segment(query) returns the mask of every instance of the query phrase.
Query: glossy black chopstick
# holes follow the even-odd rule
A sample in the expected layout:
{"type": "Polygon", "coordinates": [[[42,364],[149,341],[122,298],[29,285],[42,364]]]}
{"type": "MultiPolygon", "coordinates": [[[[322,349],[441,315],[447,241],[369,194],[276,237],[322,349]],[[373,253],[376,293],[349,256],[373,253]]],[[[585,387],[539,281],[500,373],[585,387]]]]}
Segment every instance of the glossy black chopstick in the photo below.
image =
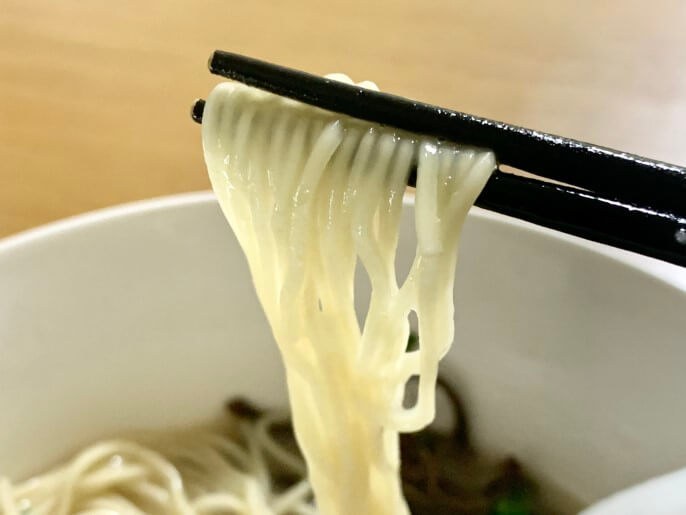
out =
{"type": "Polygon", "coordinates": [[[638,253],[682,266],[686,266],[686,218],[644,207],[638,207],[575,188],[536,180],[496,171],[475,203],[480,207],[593,241],[638,253]]]}
{"type": "MultiPolygon", "coordinates": [[[[216,51],[210,62],[211,72],[330,110],[408,130],[493,149],[501,162],[543,176],[578,185],[585,189],[553,184],[496,171],[477,200],[478,206],[557,230],[680,265],[686,267],[686,215],[683,210],[686,194],[674,194],[675,189],[686,189],[686,172],[682,168],[595,146],[508,125],[342,84],[242,56],[216,51]],[[592,171],[607,160],[616,163],[599,174],[592,171]],[[544,163],[554,161],[559,165],[552,173],[540,164],[541,155],[544,163]],[[565,158],[584,167],[575,173],[564,162],[565,158]],[[621,186],[614,187],[610,178],[622,176],[621,186]],[[525,155],[517,156],[518,141],[525,155]],[[371,104],[372,111],[362,109],[371,104]],[[495,144],[487,144],[489,136],[495,144]],[[650,191],[646,191],[646,183],[651,185],[650,191]]],[[[191,116],[197,123],[202,121],[204,101],[200,99],[193,106],[191,116]]]]}
{"type": "Polygon", "coordinates": [[[458,112],[385,93],[376,92],[237,54],[216,50],[209,61],[209,68],[212,73],[332,111],[414,132],[431,135],[458,142],[492,149],[497,155],[499,162],[538,175],[594,191],[606,196],[686,214],[686,168],[570,139],[458,112]]]}

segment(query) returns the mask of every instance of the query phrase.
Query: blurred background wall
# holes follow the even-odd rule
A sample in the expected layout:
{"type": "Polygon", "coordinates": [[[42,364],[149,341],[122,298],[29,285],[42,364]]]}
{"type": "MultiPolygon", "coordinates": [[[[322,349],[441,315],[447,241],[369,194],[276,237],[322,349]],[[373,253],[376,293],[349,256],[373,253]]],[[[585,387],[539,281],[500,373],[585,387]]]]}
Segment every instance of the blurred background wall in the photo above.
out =
{"type": "Polygon", "coordinates": [[[0,0],[0,237],[72,214],[127,201],[209,187],[203,165],[198,126],[191,122],[188,111],[194,98],[206,95],[218,79],[207,72],[206,62],[213,48],[227,49],[317,73],[343,71],[358,80],[371,79],[388,91],[480,115],[582,139],[686,165],[686,2],[682,0],[515,0],[350,0],[344,3],[308,0],[278,1],[192,0],[0,0]]]}

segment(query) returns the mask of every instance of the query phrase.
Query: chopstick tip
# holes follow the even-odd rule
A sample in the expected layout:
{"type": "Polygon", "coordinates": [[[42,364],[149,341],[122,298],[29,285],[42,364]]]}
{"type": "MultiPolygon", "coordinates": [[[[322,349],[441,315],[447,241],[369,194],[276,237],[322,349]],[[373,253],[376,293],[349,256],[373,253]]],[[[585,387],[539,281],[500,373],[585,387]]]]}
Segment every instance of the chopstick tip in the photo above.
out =
{"type": "Polygon", "coordinates": [[[195,100],[191,108],[191,118],[197,123],[202,123],[202,119],[205,105],[206,101],[200,98],[195,100]]]}
{"type": "Polygon", "coordinates": [[[221,63],[222,55],[228,54],[221,50],[215,49],[210,56],[208,60],[208,68],[211,73],[217,75],[221,74],[220,71],[222,68],[221,63]]]}

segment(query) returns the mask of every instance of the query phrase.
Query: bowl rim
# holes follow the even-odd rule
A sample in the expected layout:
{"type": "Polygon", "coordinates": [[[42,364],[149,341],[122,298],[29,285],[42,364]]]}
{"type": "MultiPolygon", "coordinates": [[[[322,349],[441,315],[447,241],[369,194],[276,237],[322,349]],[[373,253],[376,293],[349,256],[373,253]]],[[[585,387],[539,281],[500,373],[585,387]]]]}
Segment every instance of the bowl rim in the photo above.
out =
{"type": "MultiPolygon", "coordinates": [[[[10,235],[0,239],[0,266],[4,257],[21,248],[28,247],[43,240],[103,223],[148,213],[199,205],[217,204],[216,197],[210,189],[163,196],[123,203],[78,214],[51,222],[10,235]]],[[[541,237],[550,238],[566,246],[581,248],[597,257],[611,261],[618,265],[651,277],[681,292],[686,294],[686,269],[675,265],[637,254],[556,231],[514,218],[475,207],[470,210],[469,216],[483,219],[508,226],[541,237]]],[[[405,195],[404,204],[412,204],[414,200],[412,195],[405,195]]]]}

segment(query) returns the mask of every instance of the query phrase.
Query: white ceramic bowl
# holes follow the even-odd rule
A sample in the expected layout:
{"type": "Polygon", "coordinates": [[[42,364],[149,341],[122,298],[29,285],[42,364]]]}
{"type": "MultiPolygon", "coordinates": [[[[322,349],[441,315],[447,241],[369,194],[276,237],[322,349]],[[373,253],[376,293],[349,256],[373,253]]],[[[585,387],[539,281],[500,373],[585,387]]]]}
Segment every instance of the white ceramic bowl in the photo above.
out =
{"type": "MultiPolygon", "coordinates": [[[[0,471],[20,478],[38,470],[93,440],[133,429],[179,426],[201,421],[218,412],[227,397],[240,392],[264,403],[281,404],[286,400],[280,360],[255,297],[243,257],[211,193],[197,193],[125,205],[55,223],[0,241],[0,471]]],[[[679,268],[593,244],[475,209],[468,220],[458,267],[456,344],[442,365],[466,398],[478,443],[490,453],[515,453],[533,470],[553,480],[559,488],[587,503],[631,484],[686,465],[685,364],[686,272],[679,268]]],[[[401,262],[412,258],[412,217],[405,216],[400,246],[401,262]]]]}

